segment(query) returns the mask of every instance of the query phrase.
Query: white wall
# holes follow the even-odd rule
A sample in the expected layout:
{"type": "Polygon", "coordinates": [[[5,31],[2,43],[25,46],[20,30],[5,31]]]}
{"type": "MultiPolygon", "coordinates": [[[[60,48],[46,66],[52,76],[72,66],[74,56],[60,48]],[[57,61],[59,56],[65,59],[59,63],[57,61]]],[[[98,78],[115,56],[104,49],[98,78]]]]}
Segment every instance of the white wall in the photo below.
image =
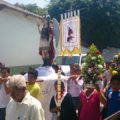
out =
{"type": "Polygon", "coordinates": [[[7,66],[17,66],[26,65],[41,64],[42,62],[42,61],[38,53],[39,45],[39,40],[40,36],[38,30],[37,24],[35,20],[30,19],[30,17],[26,17],[22,14],[11,10],[5,9],[1,10],[0,11],[0,62],[6,63],[4,64],[7,66]]]}

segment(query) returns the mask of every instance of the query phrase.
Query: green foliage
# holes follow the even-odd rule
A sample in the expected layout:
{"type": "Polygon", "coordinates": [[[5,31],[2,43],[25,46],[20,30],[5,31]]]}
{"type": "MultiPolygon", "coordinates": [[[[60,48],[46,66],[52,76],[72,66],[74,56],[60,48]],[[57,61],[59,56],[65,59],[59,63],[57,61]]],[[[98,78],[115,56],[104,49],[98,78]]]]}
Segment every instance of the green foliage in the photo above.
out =
{"type": "Polygon", "coordinates": [[[15,6],[19,7],[34,13],[40,15],[41,16],[45,15],[46,9],[45,8],[41,8],[39,7],[35,4],[26,4],[28,5],[20,4],[16,3],[15,6]]]}
{"type": "Polygon", "coordinates": [[[89,49],[89,54],[92,54],[90,55],[95,56],[96,55],[98,50],[96,46],[93,44],[92,44],[89,49]]]}
{"type": "Polygon", "coordinates": [[[93,43],[101,50],[107,47],[119,47],[120,45],[120,39],[119,41],[120,35],[120,13],[120,0],[51,0],[51,2],[49,6],[48,7],[48,11],[51,16],[57,18],[60,22],[60,14],[63,13],[67,12],[69,10],[75,10],[80,9],[81,27],[81,31],[82,43],[86,43],[89,45],[93,43]]]}
{"type": "Polygon", "coordinates": [[[97,48],[94,44],[92,44],[89,49],[89,52],[88,52],[84,62],[82,65],[82,75],[85,81],[85,83],[89,84],[92,83],[90,84],[95,84],[97,81],[101,79],[101,75],[103,74],[104,70],[104,60],[102,56],[97,48]]]}

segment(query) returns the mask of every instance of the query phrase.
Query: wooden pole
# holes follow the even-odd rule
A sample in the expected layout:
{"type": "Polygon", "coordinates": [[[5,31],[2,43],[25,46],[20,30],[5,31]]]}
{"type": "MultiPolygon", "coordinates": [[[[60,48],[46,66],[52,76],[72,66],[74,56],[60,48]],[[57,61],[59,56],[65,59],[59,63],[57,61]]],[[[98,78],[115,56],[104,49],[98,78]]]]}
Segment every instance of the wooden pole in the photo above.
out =
{"type": "MultiPolygon", "coordinates": [[[[57,88],[57,107],[60,108],[61,106],[61,68],[59,66],[58,75],[57,88]]],[[[60,110],[57,114],[57,120],[60,120],[60,110]]]]}

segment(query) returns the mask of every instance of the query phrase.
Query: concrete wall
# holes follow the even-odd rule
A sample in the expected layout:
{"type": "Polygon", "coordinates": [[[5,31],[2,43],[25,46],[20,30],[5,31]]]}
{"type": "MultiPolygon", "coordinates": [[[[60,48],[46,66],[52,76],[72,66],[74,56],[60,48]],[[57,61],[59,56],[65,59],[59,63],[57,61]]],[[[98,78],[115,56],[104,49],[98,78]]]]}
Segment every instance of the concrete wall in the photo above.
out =
{"type": "Polygon", "coordinates": [[[8,9],[4,8],[5,9],[0,10],[0,62],[2,62],[6,64],[6,66],[16,66],[29,65],[38,64],[42,64],[42,60],[39,55],[38,53],[39,45],[39,41],[40,37],[37,24],[38,24],[32,17],[26,16],[21,13],[8,9]]]}

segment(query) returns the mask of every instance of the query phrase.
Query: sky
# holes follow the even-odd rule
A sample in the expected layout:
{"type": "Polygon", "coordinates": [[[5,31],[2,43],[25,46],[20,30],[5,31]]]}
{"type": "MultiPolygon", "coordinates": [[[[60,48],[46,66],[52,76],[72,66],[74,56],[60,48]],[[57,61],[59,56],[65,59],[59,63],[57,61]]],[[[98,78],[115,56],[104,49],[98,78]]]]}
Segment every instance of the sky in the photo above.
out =
{"type": "Polygon", "coordinates": [[[12,4],[18,3],[22,4],[20,3],[27,4],[32,4],[36,3],[39,7],[43,8],[47,6],[50,0],[3,0],[6,1],[12,4]]]}

